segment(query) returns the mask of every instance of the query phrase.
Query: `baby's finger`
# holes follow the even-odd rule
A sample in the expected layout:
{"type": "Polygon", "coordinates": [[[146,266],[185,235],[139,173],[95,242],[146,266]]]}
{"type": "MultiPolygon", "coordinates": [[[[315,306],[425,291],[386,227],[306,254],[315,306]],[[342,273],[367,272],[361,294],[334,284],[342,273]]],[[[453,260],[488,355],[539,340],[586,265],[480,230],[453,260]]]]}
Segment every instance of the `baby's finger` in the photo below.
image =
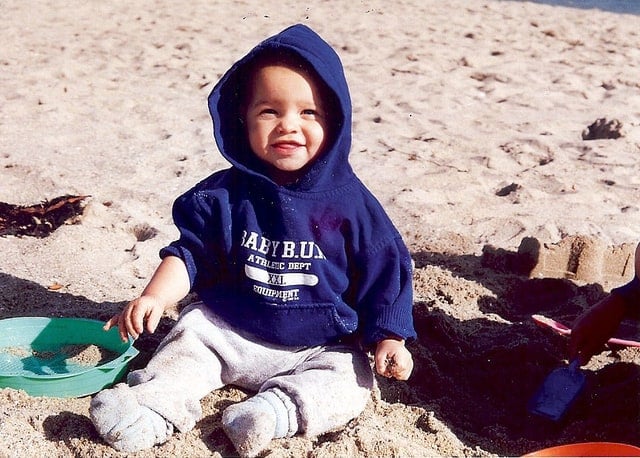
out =
{"type": "Polygon", "coordinates": [[[410,376],[412,372],[413,368],[413,360],[410,354],[408,352],[403,355],[399,355],[396,359],[396,364],[394,368],[393,375],[397,380],[407,380],[410,376]]]}
{"type": "Polygon", "coordinates": [[[119,315],[115,315],[105,322],[104,327],[103,325],[103,330],[107,331],[111,329],[114,326],[118,324],[120,316],[119,315]]]}
{"type": "Polygon", "coordinates": [[[126,316],[125,314],[121,314],[118,321],[118,327],[121,340],[124,342],[128,341],[129,337],[129,333],[127,325],[125,321],[126,316]]]}
{"type": "Polygon", "coordinates": [[[135,332],[137,336],[141,335],[144,331],[144,323],[146,320],[146,312],[142,310],[135,309],[131,315],[132,328],[135,332]]]}
{"type": "Polygon", "coordinates": [[[128,311],[128,313],[124,313],[121,326],[120,325],[121,332],[125,332],[129,335],[135,339],[137,339],[141,333],[142,330],[141,327],[136,327],[135,321],[136,319],[134,315],[134,311],[128,311]]]}
{"type": "Polygon", "coordinates": [[[380,374],[386,377],[391,378],[391,377],[396,378],[396,374],[399,370],[399,367],[395,357],[387,356],[384,361],[384,371],[380,374]]]}
{"type": "Polygon", "coordinates": [[[379,356],[376,360],[376,368],[378,374],[387,377],[393,377],[392,373],[395,363],[393,357],[386,355],[377,355],[379,356]]]}
{"type": "Polygon", "coordinates": [[[163,310],[155,308],[150,311],[151,312],[147,319],[146,328],[150,334],[154,333],[157,327],[162,316],[163,310]]]}
{"type": "Polygon", "coordinates": [[[398,367],[393,373],[393,376],[395,379],[403,381],[408,379],[411,373],[411,369],[409,368],[402,368],[398,367]]]}
{"type": "Polygon", "coordinates": [[[384,363],[377,360],[375,362],[375,367],[377,374],[384,376],[387,369],[385,364],[384,363]]]}
{"type": "Polygon", "coordinates": [[[128,341],[128,334],[125,329],[121,326],[122,316],[120,315],[116,315],[106,321],[103,327],[103,331],[108,331],[114,327],[118,327],[119,334],[122,341],[128,341]]]}

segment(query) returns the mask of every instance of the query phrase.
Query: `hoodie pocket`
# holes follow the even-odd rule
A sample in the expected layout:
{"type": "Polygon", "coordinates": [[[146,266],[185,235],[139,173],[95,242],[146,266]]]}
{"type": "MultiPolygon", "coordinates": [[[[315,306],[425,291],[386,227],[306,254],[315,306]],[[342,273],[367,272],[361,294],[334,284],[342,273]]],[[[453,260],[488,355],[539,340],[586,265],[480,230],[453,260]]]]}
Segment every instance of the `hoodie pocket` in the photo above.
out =
{"type": "Polygon", "coordinates": [[[358,321],[356,312],[345,305],[340,309],[333,303],[323,303],[308,305],[297,304],[293,306],[286,304],[263,303],[255,307],[252,319],[244,320],[244,325],[250,326],[252,332],[271,342],[287,345],[303,345],[307,346],[322,345],[336,340],[341,337],[352,333],[357,329],[358,321]]]}

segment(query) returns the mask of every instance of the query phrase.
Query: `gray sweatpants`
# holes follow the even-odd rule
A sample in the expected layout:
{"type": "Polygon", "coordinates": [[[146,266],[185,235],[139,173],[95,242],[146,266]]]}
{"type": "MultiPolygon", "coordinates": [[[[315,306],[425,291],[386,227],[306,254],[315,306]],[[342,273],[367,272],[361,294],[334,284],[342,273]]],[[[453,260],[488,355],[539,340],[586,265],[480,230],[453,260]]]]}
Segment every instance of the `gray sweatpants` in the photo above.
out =
{"type": "Polygon", "coordinates": [[[232,327],[201,303],[196,303],[184,308],[176,325],[161,343],[146,368],[129,373],[128,381],[139,402],[157,412],[182,432],[192,429],[202,415],[200,400],[210,392],[230,384],[253,391],[261,391],[277,387],[289,396],[297,408],[299,432],[306,436],[315,436],[342,426],[362,412],[369,398],[374,381],[370,364],[366,354],[357,348],[343,345],[307,347],[280,346],[261,341],[232,327]]]}

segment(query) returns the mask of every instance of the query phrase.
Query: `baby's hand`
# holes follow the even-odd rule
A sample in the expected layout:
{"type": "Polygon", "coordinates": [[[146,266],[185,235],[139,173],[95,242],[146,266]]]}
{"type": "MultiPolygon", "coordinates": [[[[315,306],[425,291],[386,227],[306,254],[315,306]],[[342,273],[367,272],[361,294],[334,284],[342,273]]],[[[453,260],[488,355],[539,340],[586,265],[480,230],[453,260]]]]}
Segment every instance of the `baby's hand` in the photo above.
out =
{"type": "Polygon", "coordinates": [[[128,303],[124,310],[107,321],[104,326],[104,330],[108,330],[115,326],[118,326],[121,339],[126,342],[130,336],[136,340],[142,334],[145,328],[150,334],[155,331],[164,311],[164,306],[155,296],[144,295],[128,303]]]}
{"type": "Polygon", "coordinates": [[[614,294],[610,294],[595,305],[579,316],[573,325],[570,337],[569,346],[569,355],[570,359],[578,358],[581,365],[587,364],[591,357],[598,352],[602,351],[608,339],[612,337],[623,318],[625,313],[625,304],[623,299],[619,296],[614,294]]]}
{"type": "Polygon", "coordinates": [[[378,374],[386,377],[392,377],[398,380],[407,380],[411,374],[413,367],[413,361],[411,353],[407,350],[402,340],[386,339],[381,341],[377,344],[374,358],[375,362],[376,370],[378,374]]]}

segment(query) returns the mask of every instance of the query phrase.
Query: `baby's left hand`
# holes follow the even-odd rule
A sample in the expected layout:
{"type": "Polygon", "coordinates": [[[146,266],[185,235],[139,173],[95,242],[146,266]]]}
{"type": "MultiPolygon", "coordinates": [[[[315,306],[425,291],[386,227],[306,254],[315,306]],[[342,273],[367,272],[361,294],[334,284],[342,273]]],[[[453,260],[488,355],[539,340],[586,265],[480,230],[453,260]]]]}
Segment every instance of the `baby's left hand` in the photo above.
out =
{"type": "Polygon", "coordinates": [[[386,377],[392,377],[398,380],[407,380],[411,374],[413,367],[413,359],[411,354],[406,348],[403,340],[386,339],[381,341],[377,344],[374,358],[376,370],[378,374],[386,377]]]}

